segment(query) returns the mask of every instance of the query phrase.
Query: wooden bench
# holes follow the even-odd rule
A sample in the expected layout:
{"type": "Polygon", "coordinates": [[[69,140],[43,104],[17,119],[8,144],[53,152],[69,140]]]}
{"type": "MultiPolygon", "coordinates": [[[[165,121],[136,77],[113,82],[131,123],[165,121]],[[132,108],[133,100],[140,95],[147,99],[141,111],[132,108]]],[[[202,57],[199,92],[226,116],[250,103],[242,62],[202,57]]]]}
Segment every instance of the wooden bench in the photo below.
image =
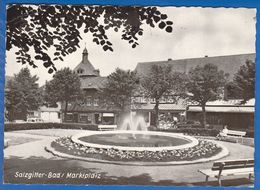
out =
{"type": "MultiPolygon", "coordinates": [[[[220,140],[225,140],[231,137],[232,139],[232,137],[237,137],[241,138],[241,143],[243,143],[243,138],[246,134],[246,132],[242,131],[228,130],[229,131],[225,134],[228,136],[222,136],[221,135],[220,140]]],[[[238,142],[238,139],[236,138],[235,141],[238,142]]]]}
{"type": "Polygon", "coordinates": [[[251,178],[254,173],[254,159],[243,159],[239,160],[232,160],[220,161],[214,162],[212,167],[211,169],[199,170],[198,171],[206,176],[206,183],[208,182],[208,178],[211,177],[217,178],[218,180],[219,186],[221,186],[221,177],[224,176],[246,175],[249,175],[249,180],[251,180],[251,178]]]}
{"type": "Polygon", "coordinates": [[[117,125],[98,125],[98,129],[101,131],[115,130],[117,127],[117,125]]]}
{"type": "Polygon", "coordinates": [[[230,136],[244,137],[246,134],[246,132],[242,131],[228,130],[228,131],[227,135],[230,136]]]}

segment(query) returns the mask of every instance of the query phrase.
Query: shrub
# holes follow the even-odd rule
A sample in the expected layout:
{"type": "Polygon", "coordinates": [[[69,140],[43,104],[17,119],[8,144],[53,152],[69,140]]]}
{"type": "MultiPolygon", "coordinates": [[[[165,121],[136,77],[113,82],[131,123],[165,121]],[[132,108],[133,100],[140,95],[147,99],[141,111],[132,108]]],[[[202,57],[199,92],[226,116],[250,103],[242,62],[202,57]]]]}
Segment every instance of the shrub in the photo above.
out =
{"type": "Polygon", "coordinates": [[[197,128],[186,128],[185,126],[185,128],[167,129],[157,129],[157,131],[168,132],[178,133],[182,133],[190,135],[208,136],[217,136],[217,135],[219,132],[219,130],[213,129],[197,128]]]}
{"type": "Polygon", "coordinates": [[[94,130],[98,130],[98,126],[97,125],[89,124],[70,123],[69,123],[6,123],[4,127],[4,130],[7,131],[26,130],[39,129],[79,129],[94,130]]]}

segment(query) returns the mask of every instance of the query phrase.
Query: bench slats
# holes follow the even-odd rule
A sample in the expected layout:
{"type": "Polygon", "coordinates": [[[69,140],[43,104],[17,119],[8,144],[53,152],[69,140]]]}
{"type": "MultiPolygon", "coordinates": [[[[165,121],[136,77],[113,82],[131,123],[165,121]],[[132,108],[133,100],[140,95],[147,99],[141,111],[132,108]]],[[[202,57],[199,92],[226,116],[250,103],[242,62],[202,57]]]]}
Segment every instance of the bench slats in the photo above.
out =
{"type": "Polygon", "coordinates": [[[227,135],[241,136],[245,136],[246,134],[246,132],[242,131],[238,131],[228,130],[227,135]]]}
{"type": "Polygon", "coordinates": [[[252,173],[254,172],[254,168],[250,167],[252,168],[245,168],[237,169],[223,170],[221,174],[221,176],[225,176],[236,175],[240,175],[252,173]]]}
{"type": "Polygon", "coordinates": [[[238,131],[228,130],[228,133],[241,134],[245,134],[247,132],[243,131],[238,131]]]}
{"type": "MultiPolygon", "coordinates": [[[[240,165],[226,166],[223,167],[222,170],[227,170],[241,168],[251,168],[255,166],[251,164],[249,165],[240,165]]],[[[217,168],[212,168],[212,171],[218,171],[221,169],[218,167],[219,168],[215,167],[217,168]]]]}
{"type": "Polygon", "coordinates": [[[228,161],[218,162],[214,162],[212,168],[213,172],[215,170],[221,170],[219,169],[225,170],[239,168],[245,168],[254,167],[254,160],[239,160],[235,161],[228,161]]]}
{"type": "Polygon", "coordinates": [[[221,161],[215,162],[213,163],[213,167],[211,168],[218,168],[223,166],[224,164],[224,167],[238,166],[239,167],[249,165],[254,165],[254,160],[252,159],[244,159],[242,160],[231,160],[221,161]]]}
{"type": "Polygon", "coordinates": [[[117,128],[117,125],[98,125],[98,129],[101,130],[113,130],[117,128]]]}
{"type": "MultiPolygon", "coordinates": [[[[245,173],[245,175],[250,173],[254,173],[254,168],[242,168],[240,169],[236,169],[224,170],[221,172],[221,176],[225,176],[240,175],[244,175],[245,173]]],[[[199,172],[207,176],[211,177],[215,177],[217,178],[219,174],[219,171],[213,171],[210,169],[206,169],[204,170],[199,170],[199,172]]]]}

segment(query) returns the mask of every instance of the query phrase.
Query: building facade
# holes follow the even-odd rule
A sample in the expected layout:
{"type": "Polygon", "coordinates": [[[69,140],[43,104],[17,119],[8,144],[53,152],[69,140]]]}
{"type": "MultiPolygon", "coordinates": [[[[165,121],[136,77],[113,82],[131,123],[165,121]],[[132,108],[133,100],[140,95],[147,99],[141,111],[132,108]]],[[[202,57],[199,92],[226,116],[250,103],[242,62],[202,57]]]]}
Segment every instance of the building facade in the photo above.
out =
{"type": "MultiPolygon", "coordinates": [[[[169,59],[165,61],[146,62],[138,63],[135,70],[140,77],[148,75],[153,65],[160,65],[171,66],[173,72],[178,72],[188,74],[191,69],[197,66],[203,66],[209,63],[216,65],[218,69],[228,73],[228,82],[233,80],[233,78],[242,65],[245,65],[246,61],[249,60],[255,62],[255,53],[250,54],[233,55],[210,57],[206,56],[201,58],[196,58],[175,60],[169,59]]],[[[226,124],[233,128],[252,128],[254,121],[254,104],[246,105],[238,105],[239,100],[234,100],[235,97],[230,96],[228,85],[224,87],[221,101],[216,101],[212,104],[207,106],[206,110],[208,123],[212,125],[218,125],[222,126],[226,124]]],[[[178,100],[177,102],[173,102],[173,98],[167,96],[161,98],[159,109],[160,114],[159,121],[165,122],[165,120],[171,120],[172,123],[176,116],[179,121],[184,119],[187,120],[195,120],[200,121],[202,117],[202,112],[201,107],[195,104],[184,100],[178,100]]],[[[134,109],[137,112],[142,112],[149,116],[149,121],[153,124],[153,112],[155,104],[153,100],[140,97],[135,97],[137,105],[134,109]]]]}
{"type": "MultiPolygon", "coordinates": [[[[227,125],[229,129],[242,130],[253,130],[254,126],[255,100],[251,98],[246,104],[242,105],[240,104],[240,100],[219,101],[209,102],[206,106],[207,122],[208,124],[217,128],[219,127],[220,129],[225,125],[227,125]]],[[[188,121],[189,120],[199,120],[199,118],[201,118],[202,113],[202,109],[200,106],[194,105],[189,105],[188,104],[186,113],[188,121]]]]}
{"type": "MultiPolygon", "coordinates": [[[[110,104],[109,100],[105,100],[101,93],[107,82],[107,77],[100,76],[100,72],[91,63],[88,58],[88,50],[85,48],[82,55],[82,61],[75,67],[74,72],[78,74],[81,84],[81,88],[84,93],[84,100],[72,102],[68,104],[67,120],[65,121],[63,116],[62,118],[63,122],[83,123],[84,124],[116,124],[120,110],[110,104]]],[[[202,66],[208,63],[214,64],[218,66],[219,70],[223,70],[229,74],[228,80],[231,81],[241,65],[245,64],[247,60],[255,61],[255,54],[242,54],[240,55],[235,55],[212,57],[207,57],[177,60],[172,60],[153,62],[138,63],[135,70],[140,77],[148,75],[152,66],[156,64],[161,65],[171,65],[173,73],[175,71],[187,74],[191,68],[193,68],[199,65],[202,66]]],[[[248,110],[241,105],[238,110],[234,102],[230,104],[230,98],[226,89],[223,92],[223,101],[217,105],[212,105],[206,109],[208,117],[209,123],[215,125],[221,125],[228,124],[232,126],[237,124],[232,124],[230,120],[243,115],[243,119],[247,123],[239,122],[241,125],[248,127],[252,126],[254,115],[254,105],[246,105],[250,108],[250,113],[242,110],[248,110]],[[226,105],[228,101],[230,105],[226,105]],[[233,108],[234,107],[233,111],[229,111],[233,108]],[[226,118],[221,120],[220,118],[226,118]]],[[[190,103],[183,99],[179,99],[176,101],[174,97],[168,95],[161,98],[159,108],[159,122],[168,122],[172,123],[177,120],[179,121],[188,119],[193,120],[201,120],[201,111],[199,107],[190,103]]],[[[135,97],[132,97],[131,111],[144,116],[146,121],[151,125],[154,124],[154,111],[155,101],[137,93],[135,97]]],[[[64,107],[62,106],[61,110],[64,111],[64,107]]]]}
{"type": "MultiPolygon", "coordinates": [[[[101,92],[107,82],[107,78],[100,76],[99,70],[94,68],[94,67],[91,63],[88,58],[88,52],[86,48],[85,48],[82,54],[82,61],[75,67],[74,72],[78,74],[81,84],[81,88],[84,94],[83,100],[68,103],[68,107],[66,122],[63,115],[63,122],[81,123],[86,124],[115,124],[117,120],[118,109],[110,105],[108,105],[106,101],[100,92],[101,92]]],[[[62,110],[64,113],[64,106],[62,106],[62,110]]]]}

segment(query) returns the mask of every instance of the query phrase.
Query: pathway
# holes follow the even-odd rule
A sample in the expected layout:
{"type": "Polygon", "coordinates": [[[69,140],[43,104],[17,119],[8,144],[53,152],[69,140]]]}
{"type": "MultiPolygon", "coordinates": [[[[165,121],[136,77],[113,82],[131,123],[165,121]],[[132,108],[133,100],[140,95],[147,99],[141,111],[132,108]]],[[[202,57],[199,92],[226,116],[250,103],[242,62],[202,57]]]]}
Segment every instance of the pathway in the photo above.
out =
{"type": "MultiPolygon", "coordinates": [[[[42,159],[37,161],[37,166],[41,163],[52,165],[51,163],[58,160],[61,167],[55,169],[63,168],[65,171],[75,167],[78,171],[93,171],[97,173],[102,173],[107,177],[114,180],[123,178],[124,179],[137,177],[138,178],[144,178],[143,180],[149,179],[150,182],[167,181],[174,183],[186,183],[201,182],[205,180],[205,177],[197,172],[198,169],[206,169],[212,167],[212,162],[206,163],[194,164],[175,166],[148,166],[144,167],[136,166],[122,166],[110,164],[94,163],[75,160],[64,159],[56,157],[44,150],[44,146],[52,141],[59,136],[66,136],[79,133],[81,130],[48,129],[50,130],[33,130],[23,131],[5,132],[5,138],[10,140],[10,147],[4,149],[5,165],[5,172],[10,173],[12,168],[10,165],[15,163],[18,170],[25,167],[27,158],[33,161],[33,159],[42,159]],[[21,164],[14,162],[16,158],[21,164]]],[[[254,148],[234,143],[222,142],[218,142],[229,148],[230,154],[222,160],[234,159],[253,158],[254,156],[254,148]]],[[[93,131],[89,131],[90,134],[93,131]]]]}

